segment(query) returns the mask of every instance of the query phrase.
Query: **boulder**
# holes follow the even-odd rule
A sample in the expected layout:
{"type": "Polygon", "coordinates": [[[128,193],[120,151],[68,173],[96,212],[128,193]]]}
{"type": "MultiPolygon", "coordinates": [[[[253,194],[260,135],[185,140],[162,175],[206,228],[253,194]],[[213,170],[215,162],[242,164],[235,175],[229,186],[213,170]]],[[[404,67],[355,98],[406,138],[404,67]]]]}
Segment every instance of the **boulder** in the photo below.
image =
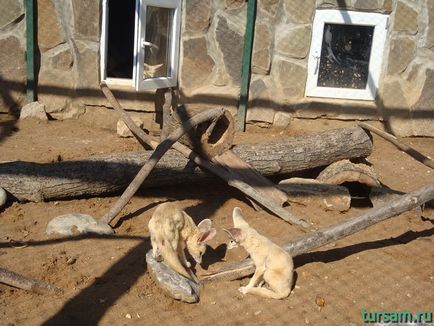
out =
{"type": "Polygon", "coordinates": [[[26,104],[24,107],[22,107],[20,114],[20,119],[33,118],[33,119],[42,120],[48,120],[48,118],[45,109],[45,105],[40,103],[37,101],[26,104]]]}

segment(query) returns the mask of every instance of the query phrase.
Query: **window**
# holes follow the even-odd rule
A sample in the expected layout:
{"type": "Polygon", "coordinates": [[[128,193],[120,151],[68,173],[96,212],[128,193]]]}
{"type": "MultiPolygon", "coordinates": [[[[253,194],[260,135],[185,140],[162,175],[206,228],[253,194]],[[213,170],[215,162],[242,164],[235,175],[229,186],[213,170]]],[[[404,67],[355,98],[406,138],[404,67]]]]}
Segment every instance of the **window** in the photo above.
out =
{"type": "Polygon", "coordinates": [[[370,100],[375,100],[380,75],[383,53],[387,30],[388,15],[373,13],[338,10],[318,10],[314,18],[311,47],[308,62],[308,75],[306,89],[306,96],[370,100]]]}
{"type": "Polygon", "coordinates": [[[101,79],[110,84],[125,85],[132,85],[138,90],[161,88],[176,86],[178,67],[181,5],[180,0],[103,0],[101,44],[101,79]]]}

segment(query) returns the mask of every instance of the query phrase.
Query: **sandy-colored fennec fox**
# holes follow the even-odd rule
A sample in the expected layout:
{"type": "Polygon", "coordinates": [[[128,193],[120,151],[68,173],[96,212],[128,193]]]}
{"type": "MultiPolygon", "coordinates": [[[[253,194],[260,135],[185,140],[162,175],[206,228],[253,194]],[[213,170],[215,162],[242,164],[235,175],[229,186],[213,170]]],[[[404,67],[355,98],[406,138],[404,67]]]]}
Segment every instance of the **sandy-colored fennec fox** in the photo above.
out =
{"type": "Polygon", "coordinates": [[[158,261],[163,261],[172,269],[183,276],[198,283],[198,279],[189,268],[191,265],[186,259],[184,250],[186,248],[197,263],[201,265],[202,257],[206,250],[206,242],[212,239],[215,235],[216,231],[212,226],[211,220],[205,219],[196,226],[192,218],[174,203],[168,202],[158,206],[148,224],[150,234],[153,253],[153,257],[158,261]]]}
{"type": "Polygon", "coordinates": [[[280,299],[287,297],[291,291],[293,275],[293,262],[292,258],[288,253],[252,228],[243,218],[241,208],[235,207],[233,211],[233,218],[234,228],[226,230],[231,238],[227,248],[231,249],[240,245],[248,252],[254,263],[256,269],[254,274],[247,286],[238,288],[243,295],[249,293],[269,298],[280,299]],[[264,281],[268,287],[263,287],[264,281]]]}

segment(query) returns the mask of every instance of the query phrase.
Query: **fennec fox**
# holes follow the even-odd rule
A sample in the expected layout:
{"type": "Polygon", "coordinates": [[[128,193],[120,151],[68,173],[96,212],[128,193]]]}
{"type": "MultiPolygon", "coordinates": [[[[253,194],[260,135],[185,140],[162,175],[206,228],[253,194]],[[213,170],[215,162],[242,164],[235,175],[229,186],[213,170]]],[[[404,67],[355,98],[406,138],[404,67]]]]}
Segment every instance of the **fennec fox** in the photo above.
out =
{"type": "Polygon", "coordinates": [[[153,257],[158,261],[164,260],[168,266],[178,273],[185,277],[198,283],[198,279],[190,269],[191,265],[186,259],[184,250],[186,248],[197,263],[201,265],[202,256],[206,250],[206,242],[212,239],[215,235],[216,231],[212,226],[211,220],[205,219],[196,226],[192,218],[175,204],[171,202],[160,204],[155,211],[148,225],[150,234],[153,253],[153,257]]]}
{"type": "Polygon", "coordinates": [[[280,299],[287,297],[291,291],[293,275],[293,262],[292,258],[288,253],[252,228],[243,218],[241,208],[235,207],[233,211],[233,218],[234,228],[225,231],[228,233],[231,239],[227,248],[231,249],[239,245],[243,246],[250,255],[255,265],[255,272],[247,286],[238,288],[243,295],[249,293],[269,298],[280,299]],[[262,286],[265,282],[268,286],[268,288],[262,286]]]}

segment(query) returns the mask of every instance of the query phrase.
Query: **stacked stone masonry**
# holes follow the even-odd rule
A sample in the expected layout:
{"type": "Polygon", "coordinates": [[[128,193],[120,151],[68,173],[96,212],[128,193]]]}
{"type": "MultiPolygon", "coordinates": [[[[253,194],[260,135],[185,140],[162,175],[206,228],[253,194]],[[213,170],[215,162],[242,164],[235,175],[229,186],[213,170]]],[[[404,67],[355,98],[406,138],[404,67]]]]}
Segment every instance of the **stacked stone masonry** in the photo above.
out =
{"type": "MultiPolygon", "coordinates": [[[[344,119],[384,119],[391,130],[399,136],[419,135],[434,136],[434,96],[432,92],[434,85],[434,0],[258,0],[253,48],[251,86],[248,120],[270,125],[274,123],[279,126],[290,121],[290,117],[316,117],[321,116],[344,119]],[[313,20],[316,10],[337,8],[390,14],[389,25],[378,94],[375,102],[304,97],[313,20]]],[[[54,118],[61,119],[77,117],[94,108],[106,106],[106,101],[99,89],[100,73],[101,0],[90,1],[78,0],[37,0],[37,85],[38,101],[44,104],[49,115],[54,118]]],[[[244,0],[183,0],[179,66],[179,80],[180,100],[193,106],[224,106],[235,112],[238,103],[247,4],[244,0]]],[[[25,91],[26,66],[25,61],[25,12],[23,1],[4,0],[0,21],[0,112],[14,112],[26,104],[25,91]]],[[[125,107],[133,110],[151,112],[155,110],[154,91],[137,92],[131,87],[121,87],[114,93],[125,107]]]]}

